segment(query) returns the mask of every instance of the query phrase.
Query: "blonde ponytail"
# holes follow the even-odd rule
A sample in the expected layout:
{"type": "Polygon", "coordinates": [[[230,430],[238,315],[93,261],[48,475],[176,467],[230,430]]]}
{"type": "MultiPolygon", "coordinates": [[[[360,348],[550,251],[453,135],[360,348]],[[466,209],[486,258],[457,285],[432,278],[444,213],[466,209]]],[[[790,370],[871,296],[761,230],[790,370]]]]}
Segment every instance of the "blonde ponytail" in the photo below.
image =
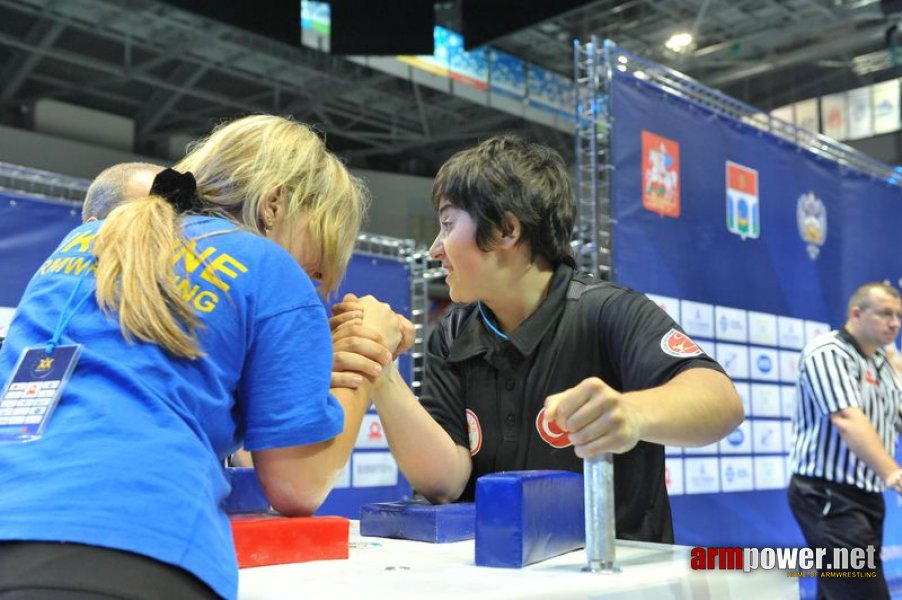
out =
{"type": "Polygon", "coordinates": [[[128,340],[136,339],[159,345],[175,356],[196,359],[202,356],[195,331],[202,325],[197,316],[183,298],[175,283],[172,259],[174,250],[183,243],[178,216],[173,208],[163,199],[157,196],[149,196],[123,203],[113,210],[101,226],[94,244],[97,265],[96,274],[96,296],[98,304],[104,312],[117,314],[123,336],[128,340]]]}

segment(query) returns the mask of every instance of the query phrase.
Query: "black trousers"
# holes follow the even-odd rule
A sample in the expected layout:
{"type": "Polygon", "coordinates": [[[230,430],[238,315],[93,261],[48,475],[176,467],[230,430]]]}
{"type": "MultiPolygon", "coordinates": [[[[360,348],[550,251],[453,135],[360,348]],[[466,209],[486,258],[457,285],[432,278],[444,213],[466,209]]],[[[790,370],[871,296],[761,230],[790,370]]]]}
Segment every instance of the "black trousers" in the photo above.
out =
{"type": "Polygon", "coordinates": [[[32,542],[1,542],[0,547],[0,600],[208,600],[220,598],[209,587],[187,571],[137,554],[81,544],[32,542]]]}
{"type": "Polygon", "coordinates": [[[889,600],[890,596],[880,557],[885,507],[882,494],[865,492],[852,486],[835,483],[819,479],[793,475],[789,485],[788,496],[790,507],[805,537],[808,547],[829,549],[825,560],[831,561],[833,548],[866,548],[870,545],[875,547],[876,577],[831,577],[822,575],[825,571],[818,572],[817,600],[854,599],[889,600]]]}

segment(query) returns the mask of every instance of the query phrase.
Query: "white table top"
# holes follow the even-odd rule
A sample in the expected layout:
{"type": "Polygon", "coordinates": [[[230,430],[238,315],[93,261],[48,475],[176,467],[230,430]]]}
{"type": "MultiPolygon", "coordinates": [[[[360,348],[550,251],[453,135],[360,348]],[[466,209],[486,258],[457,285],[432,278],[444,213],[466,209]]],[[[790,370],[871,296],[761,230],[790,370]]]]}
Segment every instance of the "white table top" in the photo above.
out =
{"type": "Polygon", "coordinates": [[[692,571],[689,566],[689,547],[618,540],[616,564],[622,569],[618,574],[597,574],[582,572],[586,560],[584,551],[580,550],[520,569],[501,569],[474,566],[474,541],[440,544],[359,536],[359,522],[351,521],[349,559],[310,562],[240,570],[239,595],[240,600],[270,600],[308,598],[342,600],[346,598],[431,600],[445,598],[460,600],[515,598],[619,598],[631,600],[652,600],[684,598],[718,599],[764,598],[777,599],[798,599],[798,580],[787,576],[784,571],[692,571]]]}

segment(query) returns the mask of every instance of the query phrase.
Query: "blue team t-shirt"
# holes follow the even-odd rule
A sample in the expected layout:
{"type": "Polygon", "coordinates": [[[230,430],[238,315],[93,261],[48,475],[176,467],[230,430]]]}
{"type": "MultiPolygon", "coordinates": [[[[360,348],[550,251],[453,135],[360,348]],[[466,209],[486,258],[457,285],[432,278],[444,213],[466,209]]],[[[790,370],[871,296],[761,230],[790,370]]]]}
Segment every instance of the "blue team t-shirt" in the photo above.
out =
{"type": "Polygon", "coordinates": [[[72,305],[86,295],[91,296],[66,326],[60,344],[83,343],[82,355],[41,440],[0,445],[0,540],[62,541],[95,545],[138,553],[189,570],[226,599],[237,594],[237,565],[228,520],[219,506],[229,491],[221,464],[242,442],[249,451],[314,443],[335,437],[343,428],[343,408],[329,392],[332,350],[326,312],[311,282],[290,255],[274,243],[240,229],[225,219],[187,216],[183,224],[188,246],[173,253],[177,285],[204,325],[198,334],[204,357],[194,361],[176,358],[154,344],[125,342],[115,315],[102,314],[94,297],[92,244],[102,221],[84,225],[72,231],[30,281],[0,352],[0,388],[5,385],[23,348],[49,341],[74,286],[84,278],[72,305]]]}

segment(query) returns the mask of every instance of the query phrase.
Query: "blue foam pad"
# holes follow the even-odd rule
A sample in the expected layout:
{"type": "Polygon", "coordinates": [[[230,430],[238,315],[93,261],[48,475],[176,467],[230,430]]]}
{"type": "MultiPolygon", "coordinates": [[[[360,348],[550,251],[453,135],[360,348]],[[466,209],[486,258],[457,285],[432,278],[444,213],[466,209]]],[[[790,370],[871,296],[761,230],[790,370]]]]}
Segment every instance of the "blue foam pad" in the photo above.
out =
{"type": "Polygon", "coordinates": [[[519,568],[583,547],[585,543],[585,526],[583,476],[572,471],[537,471],[505,472],[481,476],[476,483],[476,524],[475,563],[480,566],[519,568]]]}
{"type": "Polygon", "coordinates": [[[473,503],[463,503],[435,505],[419,502],[403,501],[399,502],[371,503],[361,507],[360,526],[360,535],[369,536],[406,539],[436,543],[452,542],[474,538],[475,516],[475,508],[473,503]]]}
{"type": "Polygon", "coordinates": [[[263,492],[253,468],[246,468],[230,467],[225,469],[226,476],[231,486],[231,491],[222,504],[224,511],[228,514],[265,512],[270,510],[270,504],[263,492]]]}

